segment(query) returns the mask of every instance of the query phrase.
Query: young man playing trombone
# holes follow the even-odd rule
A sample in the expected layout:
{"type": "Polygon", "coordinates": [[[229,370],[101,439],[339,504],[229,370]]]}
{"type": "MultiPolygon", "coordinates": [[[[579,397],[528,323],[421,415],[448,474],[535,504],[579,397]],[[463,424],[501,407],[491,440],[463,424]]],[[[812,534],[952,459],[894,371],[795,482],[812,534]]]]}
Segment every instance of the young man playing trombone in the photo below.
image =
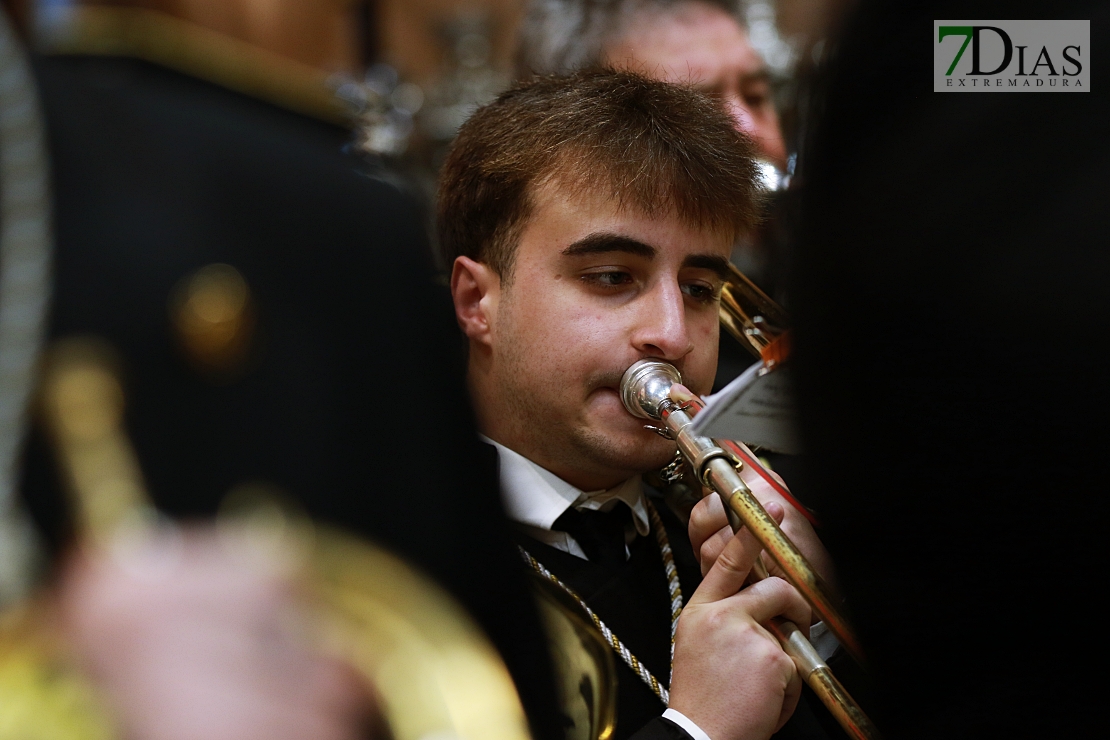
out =
{"type": "MultiPolygon", "coordinates": [[[[764,739],[783,727],[797,705],[802,685],[793,664],[763,625],[776,615],[809,626],[809,609],[792,587],[775,577],[744,587],[760,548],[746,531],[724,532],[724,512],[707,498],[695,509],[688,534],[658,496],[646,493],[640,475],[664,467],[676,453],[674,443],[649,431],[623,408],[617,389],[624,370],[641,358],[663,359],[678,368],[691,391],[708,393],[716,368],[719,295],[734,238],[755,223],[758,197],[753,147],[713,101],[693,91],[622,72],[600,71],[523,83],[476,113],[462,129],[443,168],[438,223],[443,247],[453,263],[451,285],[457,317],[469,343],[468,376],[483,433],[498,449],[505,507],[520,527],[519,542],[531,565],[574,590],[620,644],[617,738],[764,739]]],[[[827,556],[804,517],[772,492],[756,492],[810,561],[827,570],[827,556]]]]}

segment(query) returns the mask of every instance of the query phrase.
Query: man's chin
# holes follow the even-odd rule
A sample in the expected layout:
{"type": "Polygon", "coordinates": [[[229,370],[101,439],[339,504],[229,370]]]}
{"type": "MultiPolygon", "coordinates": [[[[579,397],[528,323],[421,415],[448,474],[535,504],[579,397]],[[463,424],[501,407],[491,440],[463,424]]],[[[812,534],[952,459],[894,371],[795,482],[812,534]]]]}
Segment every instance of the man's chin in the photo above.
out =
{"type": "Polygon", "coordinates": [[[576,436],[580,451],[589,457],[592,463],[602,469],[630,476],[660,469],[672,460],[676,443],[644,428],[650,421],[634,417],[625,410],[615,389],[601,388],[594,392],[589,400],[587,413],[578,429],[576,436]]]}
{"type": "Polygon", "coordinates": [[[649,431],[644,430],[641,428],[632,432],[624,430],[608,434],[587,434],[580,441],[596,463],[606,468],[632,475],[659,470],[673,460],[675,449],[675,443],[649,431]]]}

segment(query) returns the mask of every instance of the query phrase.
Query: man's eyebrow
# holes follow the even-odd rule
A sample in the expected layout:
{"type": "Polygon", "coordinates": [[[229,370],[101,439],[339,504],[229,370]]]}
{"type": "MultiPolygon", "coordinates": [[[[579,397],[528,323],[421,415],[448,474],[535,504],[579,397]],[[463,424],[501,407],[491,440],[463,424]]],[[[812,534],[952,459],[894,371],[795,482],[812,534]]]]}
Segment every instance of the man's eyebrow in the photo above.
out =
{"type": "Polygon", "coordinates": [[[715,272],[720,279],[725,280],[729,277],[730,273],[729,263],[727,259],[718,255],[704,254],[694,254],[686,257],[683,262],[683,268],[689,268],[706,269],[715,272]]]}
{"type": "Polygon", "coordinates": [[[657,250],[652,246],[632,238],[610,233],[601,232],[591,234],[573,243],[562,251],[563,256],[576,256],[614,252],[623,252],[652,259],[656,254],[657,250]]]}
{"type": "Polygon", "coordinates": [[[758,70],[744,75],[740,79],[741,84],[764,83],[770,84],[772,78],[768,68],[762,68],[758,70]]]}
{"type": "MultiPolygon", "coordinates": [[[[741,85],[760,83],[771,84],[773,78],[768,68],[764,67],[757,70],[744,74],[739,77],[739,81],[741,85]]],[[[711,83],[699,82],[694,84],[694,88],[700,92],[712,95],[720,94],[720,89],[724,83],[720,81],[711,83]]]]}

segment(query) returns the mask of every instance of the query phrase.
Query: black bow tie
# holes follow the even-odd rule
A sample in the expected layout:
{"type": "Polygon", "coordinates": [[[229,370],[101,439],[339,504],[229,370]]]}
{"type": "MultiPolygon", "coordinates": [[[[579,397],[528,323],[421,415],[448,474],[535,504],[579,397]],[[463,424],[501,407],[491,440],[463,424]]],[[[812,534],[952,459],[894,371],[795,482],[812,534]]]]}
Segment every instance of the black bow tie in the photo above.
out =
{"type": "Polygon", "coordinates": [[[575,539],[590,562],[605,566],[619,565],[626,562],[626,534],[632,513],[629,507],[619,500],[612,510],[608,512],[593,510],[579,510],[572,507],[563,513],[553,524],[552,529],[567,533],[575,539]]]}

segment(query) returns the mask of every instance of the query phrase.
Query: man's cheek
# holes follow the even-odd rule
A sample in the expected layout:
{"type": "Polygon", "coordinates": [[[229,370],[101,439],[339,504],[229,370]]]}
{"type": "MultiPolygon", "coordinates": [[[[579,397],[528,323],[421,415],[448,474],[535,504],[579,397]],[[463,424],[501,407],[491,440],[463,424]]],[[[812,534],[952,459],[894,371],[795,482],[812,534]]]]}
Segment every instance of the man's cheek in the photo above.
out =
{"type": "Polygon", "coordinates": [[[702,396],[710,391],[716,374],[719,348],[719,335],[715,324],[712,329],[706,330],[694,339],[693,357],[686,365],[686,371],[684,381],[688,388],[702,396]]]}

